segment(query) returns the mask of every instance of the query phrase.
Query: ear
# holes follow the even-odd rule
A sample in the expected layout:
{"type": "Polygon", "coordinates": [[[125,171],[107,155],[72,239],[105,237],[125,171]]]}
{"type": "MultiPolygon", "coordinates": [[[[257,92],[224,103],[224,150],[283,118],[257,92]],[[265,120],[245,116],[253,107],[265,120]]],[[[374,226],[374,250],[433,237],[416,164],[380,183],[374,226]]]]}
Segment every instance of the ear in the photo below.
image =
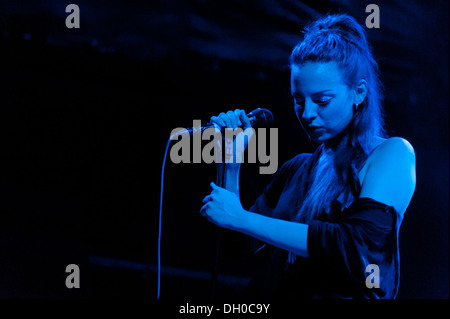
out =
{"type": "Polygon", "coordinates": [[[353,103],[358,105],[362,103],[366,97],[368,88],[367,87],[367,83],[364,79],[360,79],[355,86],[355,94],[353,103]]]}

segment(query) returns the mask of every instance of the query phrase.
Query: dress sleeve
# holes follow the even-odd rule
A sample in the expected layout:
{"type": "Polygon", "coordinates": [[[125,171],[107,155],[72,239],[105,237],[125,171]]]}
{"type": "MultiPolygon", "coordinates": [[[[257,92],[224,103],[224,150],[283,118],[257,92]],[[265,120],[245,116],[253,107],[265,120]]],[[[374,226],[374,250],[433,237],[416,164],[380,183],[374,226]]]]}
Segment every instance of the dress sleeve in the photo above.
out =
{"type": "Polygon", "coordinates": [[[358,290],[368,298],[394,298],[397,292],[399,271],[397,215],[394,208],[381,203],[369,198],[361,198],[354,201],[352,205],[336,216],[339,216],[331,221],[314,221],[309,224],[307,242],[310,261],[330,271],[329,285],[339,285],[343,282],[350,283],[349,289],[358,290]],[[366,280],[369,275],[366,271],[367,265],[377,265],[379,270],[379,287],[367,287],[366,280]]]}
{"type": "Polygon", "coordinates": [[[284,163],[280,168],[274,175],[272,179],[269,184],[265,187],[261,195],[258,196],[254,203],[249,210],[250,211],[263,215],[271,217],[273,213],[273,211],[277,205],[282,192],[288,185],[288,181],[297,170],[298,170],[300,166],[304,165],[306,161],[310,156],[312,154],[300,154],[292,159],[284,163]]]}

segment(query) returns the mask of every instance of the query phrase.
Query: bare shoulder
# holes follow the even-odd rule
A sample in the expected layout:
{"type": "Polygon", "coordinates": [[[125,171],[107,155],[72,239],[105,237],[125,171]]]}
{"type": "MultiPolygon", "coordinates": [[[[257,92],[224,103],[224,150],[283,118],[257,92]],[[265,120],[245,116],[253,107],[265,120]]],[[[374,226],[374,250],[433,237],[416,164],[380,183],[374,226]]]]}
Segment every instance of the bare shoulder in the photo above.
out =
{"type": "Polygon", "coordinates": [[[376,159],[383,159],[384,157],[397,156],[401,157],[398,159],[411,160],[415,159],[415,153],[413,147],[410,142],[405,139],[401,137],[393,137],[388,139],[384,139],[374,151],[372,155],[376,159]]]}
{"type": "Polygon", "coordinates": [[[362,185],[361,197],[369,197],[386,204],[394,207],[398,213],[403,214],[408,206],[414,192],[416,183],[415,162],[415,153],[411,143],[405,139],[400,137],[392,137],[381,141],[371,154],[369,158],[367,169],[362,185]]]}

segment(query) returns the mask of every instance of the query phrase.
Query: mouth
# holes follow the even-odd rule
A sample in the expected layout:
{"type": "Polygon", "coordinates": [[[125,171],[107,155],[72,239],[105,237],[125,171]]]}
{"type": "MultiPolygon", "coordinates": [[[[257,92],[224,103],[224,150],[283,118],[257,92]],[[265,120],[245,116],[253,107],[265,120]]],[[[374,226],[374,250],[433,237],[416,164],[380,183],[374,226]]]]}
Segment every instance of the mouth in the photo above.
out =
{"type": "Polygon", "coordinates": [[[325,133],[325,129],[323,127],[317,126],[309,126],[308,128],[310,136],[312,137],[313,136],[317,138],[317,137],[321,136],[325,133]]]}

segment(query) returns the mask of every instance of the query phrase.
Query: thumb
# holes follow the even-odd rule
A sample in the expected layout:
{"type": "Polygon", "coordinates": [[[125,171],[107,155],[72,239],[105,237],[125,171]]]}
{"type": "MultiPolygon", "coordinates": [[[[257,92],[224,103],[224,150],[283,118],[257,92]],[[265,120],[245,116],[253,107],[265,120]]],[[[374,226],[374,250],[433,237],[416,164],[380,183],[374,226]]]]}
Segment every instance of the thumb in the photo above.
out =
{"type": "Polygon", "coordinates": [[[216,190],[221,188],[218,186],[213,182],[211,182],[210,185],[213,190],[216,190]]]}

